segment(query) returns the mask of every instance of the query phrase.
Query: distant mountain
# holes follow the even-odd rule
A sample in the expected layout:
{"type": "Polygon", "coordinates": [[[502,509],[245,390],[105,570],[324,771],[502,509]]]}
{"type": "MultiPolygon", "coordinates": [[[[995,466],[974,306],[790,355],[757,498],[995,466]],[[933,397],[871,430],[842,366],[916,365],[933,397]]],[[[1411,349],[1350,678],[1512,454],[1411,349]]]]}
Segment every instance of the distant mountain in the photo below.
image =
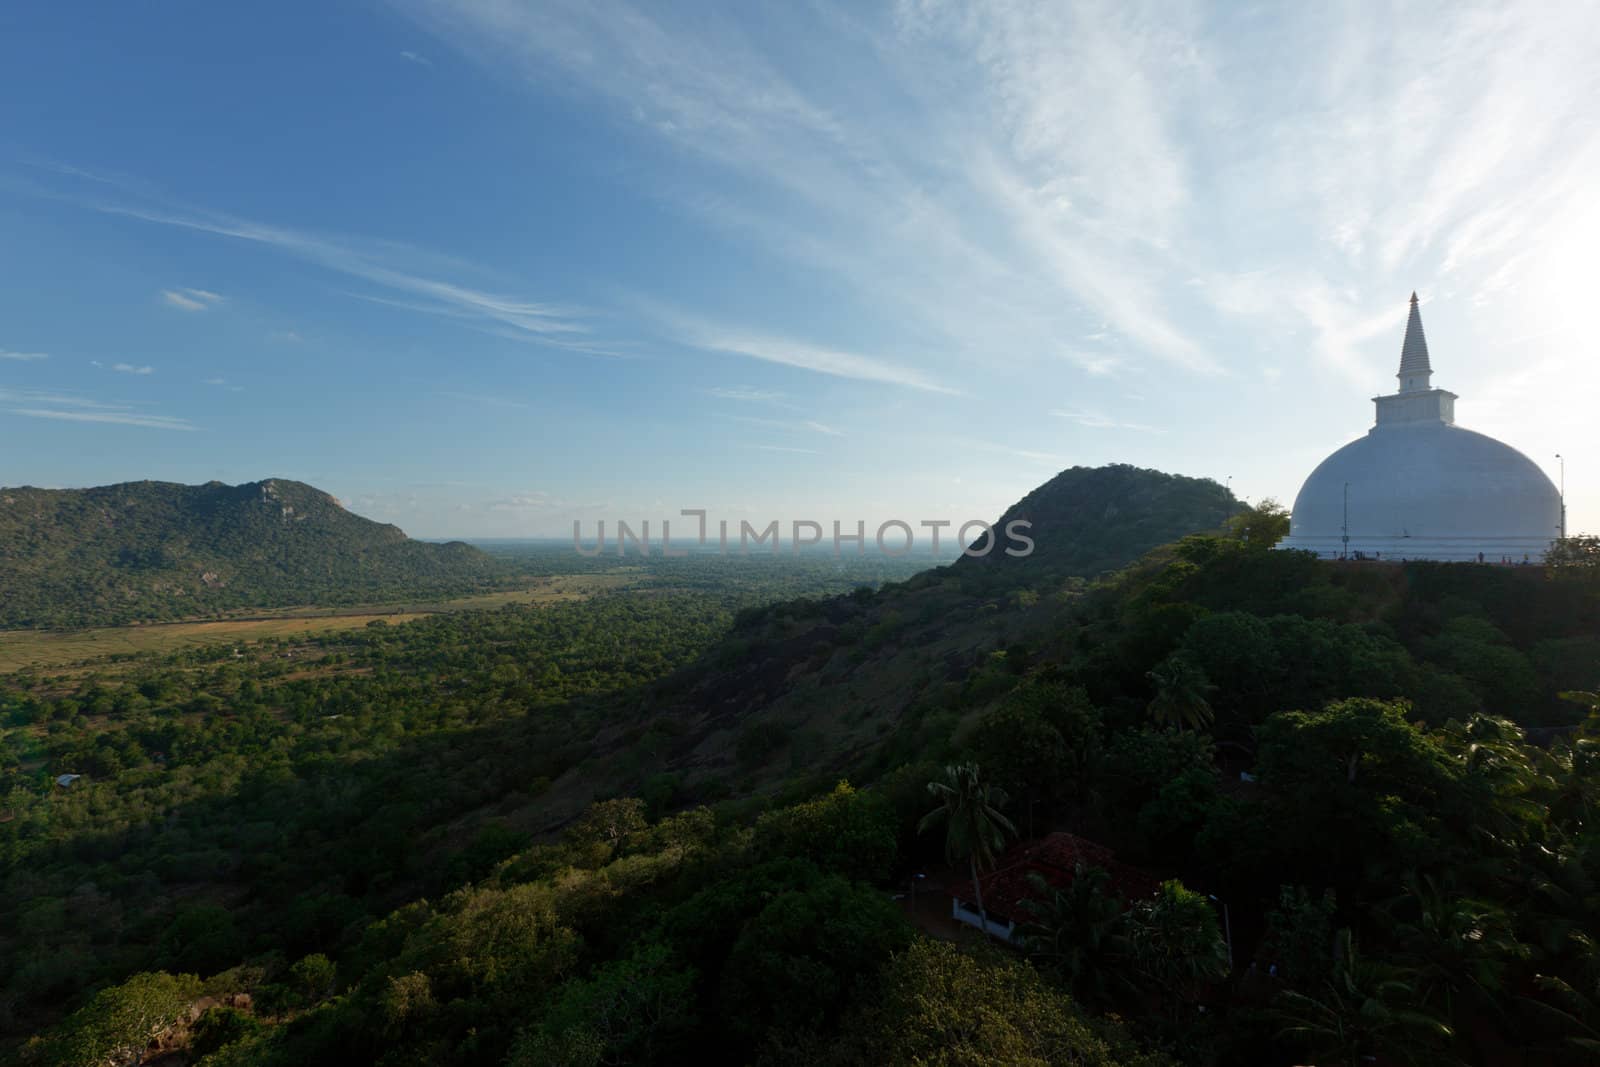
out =
{"type": "Polygon", "coordinates": [[[410,540],[399,528],[353,515],[329,494],[301,482],[271,479],[237,486],[213,482],[198,486],[146,481],[79,490],[0,488],[0,628],[82,626],[185,617],[231,609],[363,602],[393,597],[466,593],[494,584],[500,565],[479,550],[460,542],[441,545],[410,540]]]}
{"type": "Polygon", "coordinates": [[[998,543],[985,557],[963,557],[956,566],[1005,568],[1011,578],[1025,574],[1088,577],[1118,569],[1152,549],[1191,533],[1216,530],[1241,505],[1226,488],[1214,481],[1119,464],[1093,468],[1077,466],[1061,472],[1010,507],[995,526],[998,543]],[[1005,527],[1014,520],[1027,520],[1032,526],[1027,532],[1036,545],[1030,557],[1006,556],[1005,527]]]}

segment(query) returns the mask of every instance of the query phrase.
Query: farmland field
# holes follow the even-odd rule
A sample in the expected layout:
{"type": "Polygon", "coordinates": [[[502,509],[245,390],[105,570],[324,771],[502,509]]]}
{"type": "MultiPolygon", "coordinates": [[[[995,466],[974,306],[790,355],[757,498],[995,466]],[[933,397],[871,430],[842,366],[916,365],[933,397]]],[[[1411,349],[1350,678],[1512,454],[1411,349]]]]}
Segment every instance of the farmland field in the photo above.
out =
{"type": "Polygon", "coordinates": [[[0,674],[32,667],[51,669],[122,655],[171,652],[190,647],[290,637],[360,628],[377,619],[398,623],[441,612],[491,609],[511,604],[533,604],[575,600],[599,592],[617,589],[642,580],[636,573],[558,575],[538,579],[524,588],[440,601],[340,608],[288,608],[255,612],[228,617],[170,623],[97,628],[73,631],[0,631],[0,674]]]}

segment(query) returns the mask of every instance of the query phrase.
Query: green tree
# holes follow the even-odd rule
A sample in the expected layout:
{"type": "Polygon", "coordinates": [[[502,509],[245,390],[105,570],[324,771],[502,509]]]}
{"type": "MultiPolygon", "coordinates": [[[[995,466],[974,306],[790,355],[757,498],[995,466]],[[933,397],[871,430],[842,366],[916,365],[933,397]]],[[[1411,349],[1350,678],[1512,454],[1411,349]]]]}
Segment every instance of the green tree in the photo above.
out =
{"type": "Polygon", "coordinates": [[[1274,715],[1261,727],[1260,768],[1264,779],[1288,788],[1321,787],[1340,781],[1347,785],[1368,784],[1380,791],[1404,789],[1407,785],[1436,786],[1448,772],[1445,756],[1406,720],[1407,705],[1368,699],[1354,699],[1332,703],[1320,712],[1285,712],[1274,715]]]}
{"type": "Polygon", "coordinates": [[[1290,512],[1275,499],[1268,496],[1253,506],[1246,506],[1229,517],[1225,527],[1228,536],[1249,550],[1262,551],[1269,550],[1290,533],[1290,512]]]}
{"type": "Polygon", "coordinates": [[[1125,984],[1132,953],[1122,900],[1109,889],[1110,875],[1104,868],[1078,863],[1066,888],[1050,887],[1039,874],[1029,875],[1036,897],[1022,902],[1029,919],[1020,928],[1022,948],[1039,964],[1057,976],[1075,996],[1085,996],[1102,1005],[1125,984]]]}
{"type": "Polygon", "coordinates": [[[1510,720],[1477,713],[1463,722],[1451,719],[1434,736],[1441,749],[1457,762],[1463,786],[1492,798],[1491,802],[1474,804],[1466,815],[1473,835],[1508,854],[1526,841],[1541,835],[1550,810],[1540,792],[1547,792],[1548,782],[1536,749],[1525,744],[1523,730],[1510,720]]]}
{"type": "Polygon", "coordinates": [[[215,1005],[205,1011],[192,1027],[188,1052],[195,1057],[204,1057],[229,1045],[247,1041],[261,1033],[265,1027],[252,1015],[226,1005],[215,1005]]]}
{"type": "Polygon", "coordinates": [[[631,837],[644,833],[648,828],[644,800],[632,797],[623,797],[596,802],[588,808],[567,833],[568,842],[578,848],[599,850],[598,863],[608,862],[623,850],[631,837]]]}
{"type": "Polygon", "coordinates": [[[1401,961],[1413,972],[1411,981],[1421,1005],[1459,1023],[1482,1014],[1498,1015],[1512,965],[1529,957],[1529,949],[1518,941],[1509,915],[1500,906],[1471,898],[1437,879],[1412,874],[1406,879],[1406,893],[1387,909],[1401,961]]]}
{"type": "Polygon", "coordinates": [[[1447,620],[1439,634],[1423,642],[1423,653],[1452,672],[1467,680],[1481,696],[1487,709],[1498,715],[1516,714],[1533,703],[1539,692],[1538,679],[1528,658],[1511,644],[1507,636],[1486,619],[1470,616],[1458,616],[1447,620]]]}
{"type": "Polygon", "coordinates": [[[198,978],[191,974],[172,975],[164,972],[144,972],[99,993],[65,1022],[55,1061],[63,1067],[118,1067],[141,1064],[149,1044],[176,1024],[202,989],[198,978]]]}
{"type": "MultiPolygon", "coordinates": [[[[1600,807],[1600,738],[1580,736],[1569,739],[1558,739],[1549,750],[1538,755],[1542,777],[1545,784],[1544,796],[1553,824],[1563,828],[1575,828],[1589,825],[1600,807]]],[[[1593,696],[1600,705],[1600,694],[1584,694],[1593,696]]]]}
{"type": "Polygon", "coordinates": [[[946,826],[945,851],[947,860],[953,863],[963,858],[968,859],[976,905],[987,930],[987,916],[982,899],[979,871],[992,865],[1008,836],[1015,836],[1016,828],[1001,811],[1007,800],[1004,790],[981,782],[978,764],[969,762],[946,766],[943,779],[928,782],[928,791],[939,800],[940,806],[923,817],[918,828],[919,834],[942,822],[946,826]]]}
{"type": "Polygon", "coordinates": [[[1156,690],[1148,709],[1153,720],[1161,727],[1174,726],[1198,730],[1209,725],[1215,716],[1208,699],[1214,688],[1191,654],[1177,651],[1149,671],[1147,677],[1156,690]]]}
{"type": "Polygon", "coordinates": [[[330,995],[335,987],[337,968],[323,953],[315,953],[303,957],[290,968],[289,975],[290,985],[305,1004],[316,1004],[330,995]]]}
{"type": "Polygon", "coordinates": [[[1320,712],[1282,712],[1269,717],[1258,729],[1258,769],[1279,875],[1285,880],[1332,881],[1344,896],[1386,867],[1396,881],[1404,871],[1428,863],[1459,862],[1443,818],[1454,812],[1467,819],[1475,809],[1472,793],[1462,788],[1460,769],[1439,745],[1406,720],[1407,705],[1367,699],[1333,702],[1320,712]]]}
{"type": "Polygon", "coordinates": [[[1187,769],[1160,787],[1156,796],[1139,808],[1137,824],[1152,854],[1169,857],[1176,861],[1189,857],[1193,850],[1196,837],[1218,804],[1220,795],[1219,776],[1214,767],[1187,769]]]}
{"type": "Polygon", "coordinates": [[[1437,1062],[1438,1046],[1454,1034],[1447,1024],[1429,1011],[1415,1008],[1416,991],[1405,969],[1363,958],[1348,928],[1338,932],[1334,973],[1312,994],[1286,990],[1277,996],[1273,1011],[1282,1025],[1279,1035],[1304,1043],[1316,1062],[1333,1067],[1359,1067],[1375,1054],[1404,1063],[1437,1062]]]}
{"type": "Polygon", "coordinates": [[[1128,915],[1128,937],[1134,964],[1149,982],[1167,996],[1175,1017],[1181,1002],[1195,995],[1202,984],[1221,980],[1228,972],[1228,949],[1220,930],[1216,912],[1204,895],[1188,889],[1175,879],[1163,882],[1155,899],[1136,902],[1128,915]]]}
{"type": "Polygon", "coordinates": [[[1246,612],[1216,612],[1194,622],[1183,637],[1181,648],[1204,674],[1207,683],[1215,687],[1217,709],[1221,726],[1240,728],[1254,724],[1274,709],[1273,700],[1282,689],[1283,673],[1272,629],[1266,620],[1246,612]]]}
{"type": "Polygon", "coordinates": [[[758,819],[755,830],[756,848],[763,857],[791,856],[809,859],[824,869],[836,871],[856,880],[876,882],[886,879],[897,850],[894,814],[885,798],[853,789],[848,782],[840,781],[831,793],[808,802],[766,813],[758,819]]]}
{"type": "Polygon", "coordinates": [[[1041,801],[1048,804],[1063,787],[1062,770],[1067,761],[1067,745],[1060,731],[1048,721],[1043,710],[1031,702],[1007,702],[986,714],[980,721],[972,739],[972,745],[981,762],[991,776],[1010,785],[1021,794],[1030,838],[1033,832],[1034,806],[1041,801]]]}
{"type": "Polygon", "coordinates": [[[1069,997],[1047,985],[1030,965],[1004,957],[973,958],[946,942],[919,939],[886,968],[875,995],[857,1008],[847,1022],[835,1061],[843,1064],[897,1067],[1043,1067],[1067,1063],[1077,1067],[1160,1067],[1169,1063],[1164,1057],[1143,1052],[1113,1026],[1094,1027],[1069,997]]]}
{"type": "Polygon", "coordinates": [[[1576,535],[1557,540],[1546,553],[1544,561],[1551,574],[1560,578],[1591,582],[1600,581],[1600,537],[1592,535],[1576,535]]]}
{"type": "Polygon", "coordinates": [[[236,962],[243,949],[243,942],[231,913],[223,907],[209,904],[199,904],[182,909],[169,926],[160,943],[161,958],[169,966],[188,967],[201,973],[212,973],[236,962]]]}
{"type": "Polygon", "coordinates": [[[721,984],[722,1017],[737,1031],[754,1041],[771,1030],[786,1032],[812,1031],[832,1025],[847,1004],[862,991],[857,986],[910,941],[912,932],[899,908],[882,893],[832,875],[809,888],[778,893],[743,928],[727,960],[721,984]]]}
{"type": "Polygon", "coordinates": [[[507,1062],[509,1067],[533,1067],[539,1065],[581,1067],[604,1064],[641,1064],[676,1059],[672,1054],[694,1025],[696,972],[679,964],[668,947],[654,941],[635,947],[628,957],[601,965],[590,978],[565,983],[546,1010],[540,1024],[520,1035],[507,1062]]]}

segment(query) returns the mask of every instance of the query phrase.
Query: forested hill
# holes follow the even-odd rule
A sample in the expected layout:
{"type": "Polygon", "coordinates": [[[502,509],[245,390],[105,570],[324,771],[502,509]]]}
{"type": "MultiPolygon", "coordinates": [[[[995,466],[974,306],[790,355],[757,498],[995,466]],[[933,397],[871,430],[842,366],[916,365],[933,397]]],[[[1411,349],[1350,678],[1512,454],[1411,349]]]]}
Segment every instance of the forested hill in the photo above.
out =
{"type": "Polygon", "coordinates": [[[680,719],[681,768],[691,774],[720,773],[730,764],[753,769],[774,752],[844,771],[849,759],[878,749],[884,733],[945,687],[992,666],[1004,677],[1024,668],[1041,619],[1056,619],[1065,600],[1078,596],[1086,585],[1127,567],[1156,547],[1193,535],[1222,535],[1265,549],[1287,530],[1287,516],[1273,503],[1251,509],[1214,481],[1120,464],[1066,469],[1009,507],[994,525],[995,543],[989,551],[881,588],[824,600],[801,599],[746,612],[716,650],[663,687],[662,697],[680,719]],[[1027,519],[1034,548],[1027,556],[1007,556],[1009,522],[1027,519]]]}
{"type": "Polygon", "coordinates": [[[1175,475],[1125,464],[1073,468],[1061,472],[1010,507],[995,526],[1001,542],[987,555],[962,558],[961,567],[1003,566],[1026,571],[1029,576],[1093,576],[1118,569],[1152,549],[1192,533],[1216,530],[1242,507],[1229,491],[1213,480],[1175,475]],[[1004,531],[1016,519],[1030,523],[1027,533],[1035,543],[1032,554],[1023,558],[1006,555],[1004,531]]]}
{"type": "Polygon", "coordinates": [[[440,545],[409,540],[400,529],[353,515],[329,494],[301,482],[271,479],[237,486],[213,482],[198,486],[146,481],[79,490],[0,488],[0,628],[81,626],[184,617],[238,607],[260,608],[310,603],[348,603],[388,596],[469,592],[491,583],[500,568],[490,557],[463,543],[440,545]]]}

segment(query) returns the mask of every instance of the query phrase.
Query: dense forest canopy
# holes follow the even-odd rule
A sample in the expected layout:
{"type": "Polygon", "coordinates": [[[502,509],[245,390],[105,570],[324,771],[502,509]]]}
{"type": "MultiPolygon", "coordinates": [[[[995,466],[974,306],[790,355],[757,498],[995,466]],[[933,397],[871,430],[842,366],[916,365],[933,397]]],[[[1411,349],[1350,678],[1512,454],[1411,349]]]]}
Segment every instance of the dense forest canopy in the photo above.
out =
{"type": "Polygon", "coordinates": [[[840,596],[803,596],[777,582],[752,595],[745,569],[552,604],[453,614],[298,641],[130,658],[0,678],[0,1023],[25,1061],[126,1064],[152,1046],[207,1064],[646,1064],[698,1059],[777,1064],[1585,1064],[1600,1046],[1600,860],[1593,818],[1600,796],[1600,587],[1591,568],[1328,562],[1270,550],[1279,508],[1237,509],[1220,531],[1186,536],[1101,578],[963,563],[840,596]],[[1097,843],[1153,890],[1086,863],[1064,884],[1037,883],[1008,945],[949,923],[949,903],[1018,841],[1054,831],[1097,843]]]}

